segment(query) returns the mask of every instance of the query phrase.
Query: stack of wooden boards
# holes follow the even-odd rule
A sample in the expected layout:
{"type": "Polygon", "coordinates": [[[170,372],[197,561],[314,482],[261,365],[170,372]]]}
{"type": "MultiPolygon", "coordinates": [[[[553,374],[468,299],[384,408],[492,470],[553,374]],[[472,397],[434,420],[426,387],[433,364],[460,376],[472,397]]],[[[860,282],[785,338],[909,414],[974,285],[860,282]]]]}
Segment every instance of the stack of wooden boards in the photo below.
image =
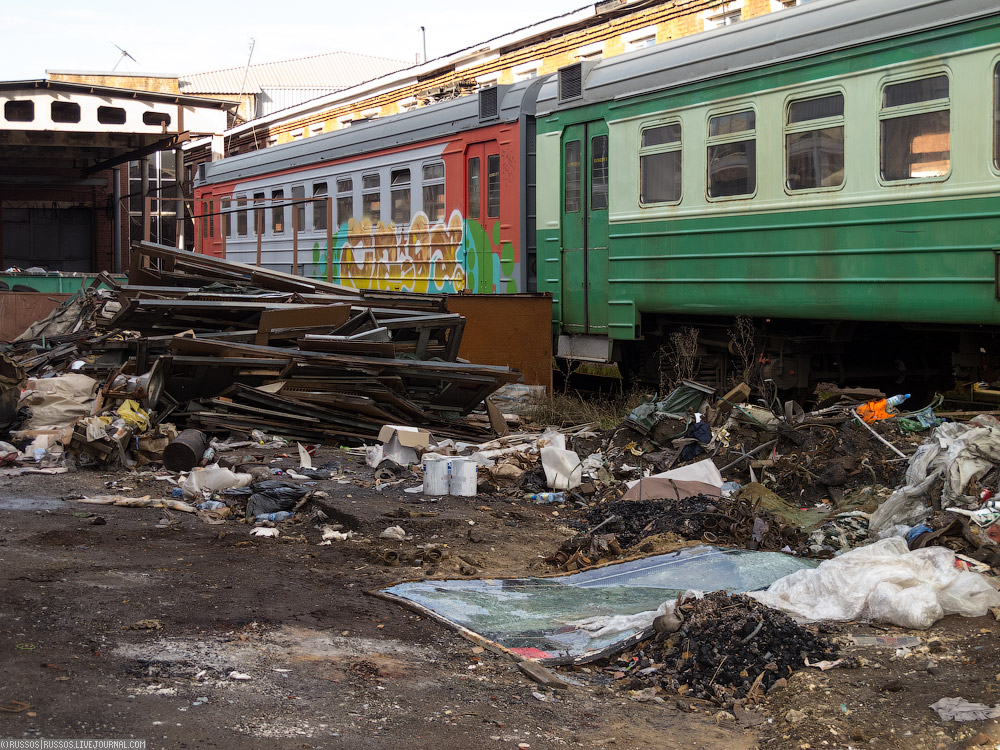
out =
{"type": "Polygon", "coordinates": [[[305,441],[334,443],[375,439],[384,424],[420,425],[443,437],[482,438],[480,428],[463,419],[497,388],[521,379],[517,370],[462,362],[457,355],[465,323],[462,315],[448,313],[446,296],[362,291],[148,243],[134,244],[128,283],[120,286],[107,276],[70,303],[80,309],[53,319],[73,319],[70,331],[35,324],[41,335],[9,345],[5,352],[33,377],[67,370],[72,361],[84,361],[81,371],[104,381],[111,392],[123,374],[134,378],[153,371],[138,387],[142,402],[162,419],[212,432],[264,430],[267,434],[305,441]]]}

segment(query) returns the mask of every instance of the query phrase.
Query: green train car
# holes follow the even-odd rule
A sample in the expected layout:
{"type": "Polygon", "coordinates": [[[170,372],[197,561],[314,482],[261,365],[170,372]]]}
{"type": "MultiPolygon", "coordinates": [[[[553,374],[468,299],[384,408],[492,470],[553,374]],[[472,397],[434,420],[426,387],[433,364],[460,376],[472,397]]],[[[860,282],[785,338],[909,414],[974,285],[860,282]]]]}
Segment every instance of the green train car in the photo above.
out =
{"type": "Polygon", "coordinates": [[[697,327],[707,363],[725,360],[734,316],[751,316],[761,325],[759,353],[767,363],[767,374],[781,388],[803,387],[814,380],[890,376],[907,384],[941,374],[983,378],[1000,345],[1000,17],[1000,3],[977,0],[816,0],[796,8],[606,60],[568,66],[541,87],[537,104],[537,289],[552,292],[559,355],[578,360],[617,361],[637,368],[654,362],[652,355],[678,327],[697,327]]]}

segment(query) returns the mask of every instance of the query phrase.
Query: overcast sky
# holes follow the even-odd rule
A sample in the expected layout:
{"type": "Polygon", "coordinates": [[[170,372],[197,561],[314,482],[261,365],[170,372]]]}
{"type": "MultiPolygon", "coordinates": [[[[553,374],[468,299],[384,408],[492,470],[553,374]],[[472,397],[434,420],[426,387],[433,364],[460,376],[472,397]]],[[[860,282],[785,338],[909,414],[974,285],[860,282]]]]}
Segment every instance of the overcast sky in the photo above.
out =
{"type": "Polygon", "coordinates": [[[110,70],[121,60],[118,71],[180,74],[246,65],[251,37],[256,40],[252,62],[267,62],[342,50],[414,62],[421,49],[420,25],[426,26],[428,57],[435,58],[526,25],[585,6],[585,0],[502,0],[497,4],[472,0],[439,0],[420,4],[410,0],[365,0],[350,3],[334,0],[240,0],[224,3],[207,0],[174,0],[168,3],[138,1],[0,0],[0,80],[43,79],[46,70],[110,70]],[[115,44],[123,48],[139,62],[123,59],[115,44]]]}

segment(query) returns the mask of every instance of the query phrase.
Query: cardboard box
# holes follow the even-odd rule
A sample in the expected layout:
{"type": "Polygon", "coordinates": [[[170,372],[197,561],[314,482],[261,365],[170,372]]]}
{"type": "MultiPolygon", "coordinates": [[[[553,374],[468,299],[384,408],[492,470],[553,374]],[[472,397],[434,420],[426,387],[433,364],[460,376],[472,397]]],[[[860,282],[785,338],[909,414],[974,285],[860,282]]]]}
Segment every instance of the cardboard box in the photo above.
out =
{"type": "Polygon", "coordinates": [[[430,445],[432,435],[426,429],[395,425],[384,425],[381,429],[378,437],[383,444],[382,459],[390,459],[401,465],[408,465],[418,462],[420,453],[430,445]]]}

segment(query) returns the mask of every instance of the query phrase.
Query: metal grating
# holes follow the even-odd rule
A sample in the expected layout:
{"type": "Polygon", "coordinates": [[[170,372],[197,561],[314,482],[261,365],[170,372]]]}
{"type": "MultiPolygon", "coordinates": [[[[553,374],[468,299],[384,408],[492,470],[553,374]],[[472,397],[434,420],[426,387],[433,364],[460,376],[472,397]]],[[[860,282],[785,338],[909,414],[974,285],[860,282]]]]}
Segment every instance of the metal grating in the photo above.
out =
{"type": "Polygon", "coordinates": [[[499,117],[499,107],[498,86],[492,87],[480,90],[479,95],[479,117],[480,121],[495,119],[499,117]]]}
{"type": "Polygon", "coordinates": [[[581,62],[559,70],[558,75],[559,91],[558,98],[560,102],[581,97],[583,92],[582,91],[583,79],[581,62]]]}

